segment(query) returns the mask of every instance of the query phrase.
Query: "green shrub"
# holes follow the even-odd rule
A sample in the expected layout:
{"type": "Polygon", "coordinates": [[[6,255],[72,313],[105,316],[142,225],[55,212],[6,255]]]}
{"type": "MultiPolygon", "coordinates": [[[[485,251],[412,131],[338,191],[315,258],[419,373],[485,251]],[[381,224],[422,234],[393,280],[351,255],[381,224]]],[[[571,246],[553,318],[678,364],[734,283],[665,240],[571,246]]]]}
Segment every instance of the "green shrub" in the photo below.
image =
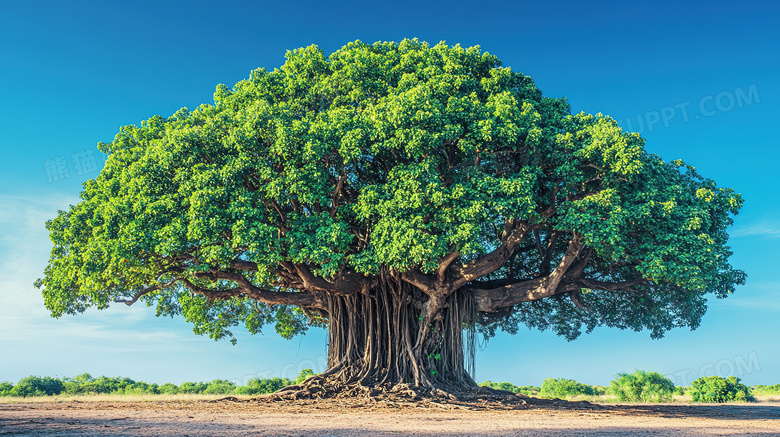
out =
{"type": "Polygon", "coordinates": [[[255,378],[249,380],[246,386],[239,387],[235,390],[237,394],[254,395],[266,394],[275,392],[286,386],[293,384],[289,379],[285,378],[274,377],[274,378],[263,379],[255,378]]]}
{"type": "Polygon", "coordinates": [[[13,384],[9,382],[5,381],[4,382],[0,382],[0,396],[12,396],[11,392],[13,388],[13,384]]]}
{"type": "Polygon", "coordinates": [[[136,382],[129,385],[124,388],[124,394],[131,395],[156,394],[159,394],[158,388],[158,384],[150,384],[143,382],[136,382]]]}
{"type": "Polygon", "coordinates": [[[89,383],[95,381],[95,377],[94,379],[89,373],[83,373],[85,374],[78,375],[72,378],[64,378],[66,379],[80,384],[84,384],[89,383]]]}
{"type": "Polygon", "coordinates": [[[732,376],[725,378],[713,376],[702,377],[692,382],[690,391],[694,402],[718,402],[718,403],[730,401],[749,402],[755,402],[755,398],[751,394],[749,388],[741,383],[739,378],[732,376]]]}
{"type": "Polygon", "coordinates": [[[81,387],[80,384],[74,381],[65,379],[63,383],[63,391],[62,393],[70,395],[73,395],[78,394],[81,387]]]}
{"type": "Polygon", "coordinates": [[[303,370],[295,380],[291,380],[287,378],[281,378],[277,377],[264,379],[258,378],[253,378],[248,381],[246,386],[240,386],[235,389],[235,394],[252,395],[257,395],[273,393],[287,386],[292,385],[299,384],[311,377],[317,375],[309,368],[303,370]]]}
{"type": "Polygon", "coordinates": [[[201,394],[206,390],[207,386],[205,383],[199,382],[196,383],[192,382],[183,382],[179,387],[179,393],[186,394],[201,394]]]}
{"type": "Polygon", "coordinates": [[[671,380],[657,372],[638,370],[631,374],[621,373],[616,380],[612,380],[609,390],[612,394],[616,395],[621,402],[667,402],[671,401],[675,387],[671,380]]]}
{"type": "Polygon", "coordinates": [[[124,377],[108,377],[102,376],[98,378],[93,378],[90,374],[86,373],[72,378],[65,378],[64,385],[64,392],[68,394],[124,394],[127,387],[136,384],[134,380],[124,377]]]}
{"type": "Polygon", "coordinates": [[[520,387],[508,382],[502,382],[500,383],[487,380],[482,383],[478,385],[491,388],[498,390],[508,391],[514,393],[519,393],[520,387]]]}
{"type": "Polygon", "coordinates": [[[535,386],[517,386],[511,383],[507,382],[502,382],[500,383],[487,380],[478,385],[485,387],[489,387],[494,389],[508,391],[514,393],[521,393],[528,396],[534,396],[538,395],[540,388],[535,386]]]}
{"type": "Polygon", "coordinates": [[[302,370],[298,377],[293,382],[293,384],[299,384],[303,382],[310,377],[314,376],[315,374],[311,369],[307,368],[302,370]]]}
{"type": "Polygon", "coordinates": [[[10,393],[11,396],[20,396],[24,397],[33,396],[43,396],[60,394],[63,390],[64,386],[61,380],[49,377],[30,376],[20,380],[16,385],[11,388],[10,393]]]}
{"type": "Polygon", "coordinates": [[[84,393],[83,385],[95,380],[88,372],[71,378],[67,377],[63,377],[63,386],[64,384],[63,392],[70,395],[80,394],[84,393]]]}
{"type": "Polygon", "coordinates": [[[118,393],[120,394],[124,392],[127,387],[136,383],[137,382],[129,378],[100,376],[93,381],[82,385],[82,389],[87,393],[103,393],[107,394],[118,393]]]}
{"type": "Polygon", "coordinates": [[[780,395],[780,384],[773,385],[758,385],[752,386],[751,391],[752,395],[761,395],[765,396],[772,395],[780,395]]]}
{"type": "Polygon", "coordinates": [[[568,397],[583,395],[594,395],[595,393],[593,387],[589,385],[580,383],[573,380],[562,378],[546,378],[543,382],[538,396],[545,398],[557,398],[564,399],[568,397]]]}
{"type": "Polygon", "coordinates": [[[174,384],[170,383],[166,383],[159,386],[158,390],[160,394],[165,394],[169,395],[173,394],[177,394],[179,391],[178,387],[174,384]]]}
{"type": "Polygon", "coordinates": [[[236,387],[235,383],[225,380],[214,380],[206,384],[207,386],[203,393],[208,394],[234,394],[236,387]]]}

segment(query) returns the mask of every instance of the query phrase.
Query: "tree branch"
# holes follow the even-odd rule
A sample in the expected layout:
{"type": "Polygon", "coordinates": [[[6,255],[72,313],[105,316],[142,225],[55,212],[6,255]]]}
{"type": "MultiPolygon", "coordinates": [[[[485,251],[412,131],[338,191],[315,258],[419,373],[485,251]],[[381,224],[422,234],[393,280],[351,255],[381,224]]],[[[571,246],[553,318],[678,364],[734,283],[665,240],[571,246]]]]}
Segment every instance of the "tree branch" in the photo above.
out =
{"type": "Polygon", "coordinates": [[[143,296],[152,292],[173,286],[178,282],[194,293],[199,294],[211,299],[227,299],[237,296],[246,296],[257,301],[273,305],[290,305],[320,309],[327,309],[325,303],[318,298],[312,293],[307,291],[293,292],[276,292],[255,287],[248,279],[241,274],[221,271],[211,270],[213,271],[196,273],[196,277],[205,278],[214,280],[219,279],[231,281],[237,284],[237,288],[225,289],[211,289],[195,285],[188,278],[177,277],[166,283],[160,284],[138,291],[131,300],[116,299],[115,302],[131,306],[143,296]]]}
{"type": "MultiPolygon", "coordinates": [[[[474,290],[475,300],[479,311],[493,311],[498,308],[510,306],[518,303],[542,299],[563,292],[559,288],[564,277],[569,268],[581,251],[583,238],[581,234],[574,232],[568,246],[567,250],[555,270],[548,275],[487,290],[481,289],[474,290]]],[[[565,291],[573,291],[574,289],[565,291]]]]}
{"type": "Polygon", "coordinates": [[[128,306],[132,305],[140,299],[141,297],[154,291],[169,287],[179,280],[175,279],[165,284],[160,284],[138,291],[131,300],[117,299],[114,300],[115,303],[124,303],[128,306]]]}
{"type": "Polygon", "coordinates": [[[329,280],[325,278],[314,275],[306,264],[286,263],[291,266],[301,279],[305,289],[311,291],[320,291],[342,296],[357,293],[366,293],[369,288],[373,285],[376,279],[369,279],[365,275],[349,270],[341,272],[329,280]]]}
{"type": "Polygon", "coordinates": [[[202,277],[207,277],[211,279],[221,279],[230,281],[236,283],[239,287],[225,290],[213,290],[196,286],[186,279],[182,279],[183,284],[192,291],[209,298],[218,299],[226,299],[231,297],[243,295],[260,302],[273,305],[292,305],[302,307],[325,309],[326,305],[311,292],[307,291],[289,292],[276,292],[256,287],[245,277],[241,274],[221,271],[213,271],[197,274],[195,276],[202,277]]]}
{"type": "Polygon", "coordinates": [[[461,255],[459,251],[453,251],[439,260],[439,265],[437,269],[437,277],[438,285],[443,286],[446,280],[446,276],[447,270],[452,263],[461,255]]]}
{"type": "MultiPolygon", "coordinates": [[[[518,282],[491,289],[472,289],[477,311],[484,312],[495,312],[520,303],[534,301],[561,294],[570,293],[576,293],[570,296],[575,304],[579,307],[578,302],[580,289],[586,289],[621,292],[636,292],[635,286],[646,283],[645,279],[639,279],[617,282],[606,282],[580,278],[572,280],[562,280],[552,291],[545,283],[547,278],[543,277],[518,282]]],[[[586,306],[580,301],[583,310],[587,310],[586,306]]]]}
{"type": "Polygon", "coordinates": [[[434,292],[435,288],[433,278],[417,270],[413,269],[398,274],[398,278],[418,288],[426,294],[430,296],[434,292]]]}
{"type": "Polygon", "coordinates": [[[286,216],[279,205],[276,201],[271,201],[271,204],[278,214],[281,220],[283,226],[286,222],[286,216]]]}
{"type": "Polygon", "coordinates": [[[230,262],[230,267],[238,270],[251,271],[257,271],[258,267],[256,263],[239,259],[235,259],[230,262]]]}
{"type": "Polygon", "coordinates": [[[460,266],[453,266],[453,271],[455,279],[452,284],[452,290],[458,289],[469,282],[491,273],[501,267],[513,254],[515,249],[522,241],[529,231],[536,227],[521,222],[513,230],[504,243],[491,252],[482,257],[460,266]]]}
{"type": "Polygon", "coordinates": [[[565,278],[579,278],[582,274],[588,263],[591,256],[593,252],[593,248],[589,247],[583,251],[584,252],[579,258],[576,263],[571,266],[570,270],[566,273],[565,278]]]}
{"type": "Polygon", "coordinates": [[[343,184],[346,178],[343,174],[338,177],[337,185],[332,195],[332,201],[330,210],[330,214],[331,218],[335,217],[336,212],[338,207],[338,198],[341,191],[343,187],[343,184]]]}
{"type": "Polygon", "coordinates": [[[588,312],[590,311],[588,307],[586,306],[582,300],[581,291],[579,290],[574,290],[569,293],[570,298],[571,300],[575,305],[576,306],[583,311],[588,312]]]}
{"type": "Polygon", "coordinates": [[[554,291],[568,270],[570,266],[579,255],[582,248],[582,242],[584,238],[581,234],[574,232],[572,238],[569,243],[567,250],[561,261],[552,273],[547,276],[547,280],[546,287],[550,290],[554,291]]]}
{"type": "Polygon", "coordinates": [[[596,191],[590,191],[572,195],[568,195],[566,198],[567,201],[575,201],[582,200],[586,198],[600,193],[599,189],[596,191]]]}
{"type": "Polygon", "coordinates": [[[634,292],[638,291],[632,287],[649,282],[642,278],[632,280],[617,282],[613,282],[597,281],[592,279],[580,278],[572,281],[572,283],[580,286],[580,288],[609,291],[619,291],[634,292]]]}
{"type": "Polygon", "coordinates": [[[550,264],[555,247],[558,239],[561,233],[557,231],[552,231],[548,237],[547,246],[546,250],[542,254],[543,258],[540,267],[540,273],[544,275],[550,273],[550,264]]]}
{"type": "Polygon", "coordinates": [[[545,255],[546,251],[543,249],[540,234],[538,229],[534,229],[533,233],[534,235],[534,241],[540,257],[545,257],[545,255]]]}

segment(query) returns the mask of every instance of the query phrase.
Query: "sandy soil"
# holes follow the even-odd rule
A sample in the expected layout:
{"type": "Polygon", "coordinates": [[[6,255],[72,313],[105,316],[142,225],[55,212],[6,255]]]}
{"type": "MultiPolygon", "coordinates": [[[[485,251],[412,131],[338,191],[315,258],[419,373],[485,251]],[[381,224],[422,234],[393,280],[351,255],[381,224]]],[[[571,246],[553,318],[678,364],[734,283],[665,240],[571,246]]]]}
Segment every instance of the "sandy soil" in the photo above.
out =
{"type": "Polygon", "coordinates": [[[654,405],[606,406],[583,403],[568,404],[563,402],[501,410],[430,404],[425,406],[377,404],[367,405],[329,401],[261,402],[201,401],[122,402],[104,401],[90,402],[0,403],[0,435],[83,436],[156,436],[167,435],[190,436],[295,436],[310,435],[333,436],[389,435],[440,436],[471,435],[494,436],[550,436],[555,435],[652,436],[727,435],[780,436],[780,403],[709,405],[654,405]]]}

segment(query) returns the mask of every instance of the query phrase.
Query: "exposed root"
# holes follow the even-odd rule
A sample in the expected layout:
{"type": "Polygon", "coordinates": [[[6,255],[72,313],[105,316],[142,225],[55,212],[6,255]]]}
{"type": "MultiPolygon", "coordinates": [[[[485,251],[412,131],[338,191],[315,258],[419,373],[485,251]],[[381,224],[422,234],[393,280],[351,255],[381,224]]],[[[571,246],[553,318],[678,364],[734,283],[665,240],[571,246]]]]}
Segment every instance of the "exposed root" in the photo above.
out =
{"type": "Polygon", "coordinates": [[[469,409],[491,403],[501,404],[506,408],[524,408],[529,398],[523,395],[484,387],[469,387],[456,391],[447,391],[440,388],[415,386],[407,383],[363,385],[359,379],[346,377],[349,369],[333,369],[327,374],[322,374],[309,378],[301,384],[287,387],[275,393],[260,397],[259,400],[272,401],[321,400],[325,399],[361,403],[365,405],[378,404],[401,406],[430,406],[449,409],[469,409]]]}
{"type": "Polygon", "coordinates": [[[314,409],[327,408],[360,409],[411,409],[466,410],[476,411],[487,410],[518,410],[536,408],[591,410],[599,410],[607,407],[583,401],[568,401],[557,399],[540,399],[510,392],[483,387],[451,393],[440,390],[431,390],[404,384],[376,386],[372,387],[356,385],[337,391],[330,391],[320,383],[315,383],[311,378],[300,385],[288,387],[278,392],[246,400],[240,400],[233,397],[226,397],[212,402],[238,402],[295,405],[314,409]]]}
{"type": "Polygon", "coordinates": [[[466,410],[492,408],[497,409],[520,409],[527,408],[527,397],[507,392],[476,390],[467,390],[456,392],[449,392],[436,388],[430,389],[403,383],[394,385],[386,384],[371,386],[356,385],[337,387],[307,381],[303,384],[286,388],[278,392],[256,398],[255,401],[263,402],[318,401],[336,402],[345,406],[416,408],[461,409],[466,410]]]}

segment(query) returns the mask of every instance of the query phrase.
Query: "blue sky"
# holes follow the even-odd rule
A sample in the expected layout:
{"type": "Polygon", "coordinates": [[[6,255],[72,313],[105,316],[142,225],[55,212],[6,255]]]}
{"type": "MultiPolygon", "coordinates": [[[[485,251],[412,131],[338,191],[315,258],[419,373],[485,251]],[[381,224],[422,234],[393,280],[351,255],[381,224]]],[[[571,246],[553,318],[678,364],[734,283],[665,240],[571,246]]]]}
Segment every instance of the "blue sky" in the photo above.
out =
{"type": "Polygon", "coordinates": [[[742,194],[746,202],[730,233],[734,265],[748,272],[748,283],[726,300],[713,300],[699,330],[674,330],[661,340],[650,340],[649,334],[600,329],[571,343],[550,333],[527,330],[491,339],[477,355],[477,379],[539,385],[545,377],[566,377],[593,384],[607,384],[617,373],[643,369],[659,371],[683,385],[702,375],[737,375],[749,384],[780,384],[780,349],[775,335],[780,329],[780,282],[775,274],[780,233],[780,205],[775,182],[780,154],[780,138],[775,131],[780,110],[780,8],[773,2],[558,2],[399,2],[371,4],[360,2],[299,2],[295,5],[255,2],[58,2],[54,1],[0,2],[0,151],[0,379],[14,382],[27,375],[72,376],[85,372],[95,375],[124,376],[155,383],[229,379],[241,384],[251,377],[296,376],[303,367],[323,371],[326,335],[321,329],[287,342],[272,332],[253,336],[239,330],[237,346],[196,336],[182,319],[156,319],[151,308],[119,306],[55,320],[49,317],[33,281],[42,275],[51,246],[43,223],[76,200],[83,181],[96,176],[104,158],[94,147],[98,141],[110,142],[121,125],[135,124],[156,114],[169,116],[182,107],[210,103],[217,83],[232,85],[257,67],[276,68],[283,63],[285,51],[317,43],[327,54],[356,39],[368,42],[416,37],[429,42],[481,46],[514,70],[530,75],[547,97],[567,96],[574,112],[606,113],[647,139],[646,149],[668,160],[682,158],[702,174],[742,194]]]}

